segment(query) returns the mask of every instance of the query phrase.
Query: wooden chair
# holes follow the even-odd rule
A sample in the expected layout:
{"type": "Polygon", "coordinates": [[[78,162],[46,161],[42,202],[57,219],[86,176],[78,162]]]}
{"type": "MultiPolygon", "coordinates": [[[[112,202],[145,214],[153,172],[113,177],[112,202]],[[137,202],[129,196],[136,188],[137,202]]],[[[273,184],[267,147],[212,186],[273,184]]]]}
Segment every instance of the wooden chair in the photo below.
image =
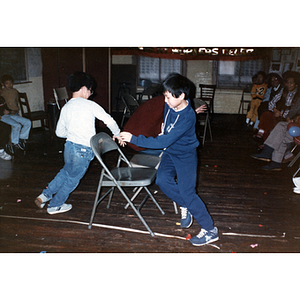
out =
{"type": "Polygon", "coordinates": [[[215,95],[216,85],[213,85],[199,84],[200,90],[200,95],[199,99],[206,102],[208,107],[208,110],[212,118],[214,114],[214,99],[215,95]]]}
{"type": "Polygon", "coordinates": [[[44,130],[46,126],[46,122],[47,120],[49,130],[50,130],[51,137],[53,137],[53,130],[49,114],[46,112],[42,110],[32,112],[30,108],[28,100],[27,95],[26,93],[20,93],[19,91],[19,102],[22,115],[22,116],[31,120],[31,122],[35,121],[39,121],[41,122],[41,126],[44,130]]]}
{"type": "Polygon", "coordinates": [[[67,103],[67,102],[69,98],[66,87],[62,87],[58,88],[53,88],[54,96],[58,109],[61,109],[61,102],[66,102],[63,104],[67,103]]]}
{"type": "MultiPolygon", "coordinates": [[[[210,141],[213,141],[212,135],[211,124],[211,113],[209,108],[207,108],[207,110],[205,112],[197,114],[197,118],[196,131],[198,138],[199,139],[202,141],[202,146],[204,146],[207,135],[208,132],[210,136],[210,141]],[[202,129],[199,127],[202,127],[203,125],[203,132],[202,129]]],[[[205,104],[207,105],[207,103],[202,100],[196,98],[192,101],[194,101],[194,105],[195,109],[205,104]]]]}

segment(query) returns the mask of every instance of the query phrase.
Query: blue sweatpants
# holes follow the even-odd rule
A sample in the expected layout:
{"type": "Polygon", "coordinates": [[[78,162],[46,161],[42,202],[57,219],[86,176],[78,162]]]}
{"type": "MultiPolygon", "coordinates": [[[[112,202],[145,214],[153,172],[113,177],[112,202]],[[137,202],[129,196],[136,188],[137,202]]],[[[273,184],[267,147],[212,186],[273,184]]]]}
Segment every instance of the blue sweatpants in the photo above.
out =
{"type": "Polygon", "coordinates": [[[176,156],[168,153],[164,152],[162,156],[161,162],[157,171],[156,183],[165,195],[180,206],[187,208],[201,227],[207,230],[210,230],[214,228],[213,221],[205,205],[199,196],[197,195],[195,190],[197,177],[197,154],[196,149],[194,151],[176,156]],[[175,179],[176,176],[177,182],[175,179]]]}

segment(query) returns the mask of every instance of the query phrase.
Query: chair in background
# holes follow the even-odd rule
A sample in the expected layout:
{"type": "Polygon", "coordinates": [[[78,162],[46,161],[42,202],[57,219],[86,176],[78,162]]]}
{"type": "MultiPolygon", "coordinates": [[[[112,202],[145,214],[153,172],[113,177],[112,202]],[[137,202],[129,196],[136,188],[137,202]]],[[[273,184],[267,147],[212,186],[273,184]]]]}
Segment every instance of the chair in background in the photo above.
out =
{"type": "Polygon", "coordinates": [[[156,174],[156,168],[141,168],[133,167],[118,146],[109,135],[103,132],[101,132],[91,137],[91,146],[94,153],[101,165],[102,169],[91,216],[88,228],[91,229],[97,206],[105,197],[109,195],[107,209],[109,207],[115,188],[117,188],[122,195],[152,236],[154,236],[154,234],[142,216],[140,212],[141,207],[143,206],[148,197],[145,197],[141,204],[136,208],[133,202],[143,189],[146,191],[148,195],[164,216],[164,212],[159,205],[147,187],[154,182],[156,174]],[[117,151],[118,155],[116,157],[116,167],[110,168],[106,165],[101,156],[111,151],[117,151]],[[135,188],[138,187],[130,199],[124,189],[127,188],[135,188]],[[110,189],[100,198],[102,187],[110,187],[110,189]],[[121,167],[121,162],[125,163],[126,167],[121,167]]]}
{"type": "Polygon", "coordinates": [[[137,100],[130,94],[126,93],[127,94],[123,94],[121,98],[123,102],[124,106],[123,114],[121,123],[120,127],[124,127],[123,126],[125,119],[125,118],[129,118],[139,106],[139,104],[137,100]]]}
{"type": "MultiPolygon", "coordinates": [[[[202,145],[204,146],[207,134],[207,132],[208,132],[210,136],[210,140],[213,141],[211,127],[211,112],[209,108],[209,106],[206,111],[202,113],[197,114],[197,120],[196,131],[198,138],[202,141],[202,145]],[[203,134],[201,134],[201,128],[203,125],[203,134]]],[[[194,105],[195,109],[205,104],[208,104],[204,101],[196,98],[194,100],[194,105]]]]}
{"type": "Polygon", "coordinates": [[[66,87],[63,87],[59,88],[53,88],[54,96],[58,109],[61,109],[61,102],[67,103],[67,102],[69,98],[66,87]]]}
{"type": "Polygon", "coordinates": [[[243,114],[247,113],[249,105],[251,101],[251,86],[249,85],[247,85],[243,90],[240,102],[239,111],[238,109],[238,114],[243,114]]]}
{"type": "Polygon", "coordinates": [[[199,84],[200,90],[200,95],[199,99],[206,102],[208,107],[208,110],[212,118],[214,114],[214,99],[215,95],[216,85],[199,84]]]}
{"type": "Polygon", "coordinates": [[[44,130],[46,126],[46,122],[47,122],[49,130],[50,130],[51,137],[53,137],[53,130],[50,118],[50,115],[46,112],[42,110],[32,112],[30,108],[28,99],[26,93],[20,93],[19,91],[19,102],[22,115],[22,116],[31,120],[31,122],[35,121],[39,121],[41,122],[41,126],[44,130]]]}

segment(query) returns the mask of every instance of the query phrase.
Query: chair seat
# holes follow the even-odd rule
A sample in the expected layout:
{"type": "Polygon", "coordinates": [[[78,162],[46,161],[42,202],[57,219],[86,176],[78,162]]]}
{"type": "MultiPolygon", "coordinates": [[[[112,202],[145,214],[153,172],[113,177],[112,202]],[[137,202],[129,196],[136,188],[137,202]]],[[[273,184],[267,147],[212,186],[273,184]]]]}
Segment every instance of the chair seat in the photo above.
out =
{"type": "MultiPolygon", "coordinates": [[[[120,168],[115,168],[111,170],[111,172],[114,177],[118,182],[120,186],[134,186],[132,187],[150,185],[155,178],[156,174],[156,170],[152,168],[144,168],[118,167],[120,168]]],[[[102,185],[105,186],[115,186],[114,182],[105,177],[103,179],[102,185]]]]}
{"type": "Polygon", "coordinates": [[[40,110],[42,111],[37,111],[31,112],[30,117],[28,113],[24,113],[23,116],[24,117],[33,120],[31,121],[36,120],[42,120],[40,119],[45,118],[45,120],[48,116],[48,113],[44,111],[40,110]]]}
{"type": "Polygon", "coordinates": [[[144,154],[135,154],[130,161],[131,165],[134,167],[154,168],[158,169],[157,168],[157,167],[161,160],[161,157],[157,156],[150,155],[144,154]]]}

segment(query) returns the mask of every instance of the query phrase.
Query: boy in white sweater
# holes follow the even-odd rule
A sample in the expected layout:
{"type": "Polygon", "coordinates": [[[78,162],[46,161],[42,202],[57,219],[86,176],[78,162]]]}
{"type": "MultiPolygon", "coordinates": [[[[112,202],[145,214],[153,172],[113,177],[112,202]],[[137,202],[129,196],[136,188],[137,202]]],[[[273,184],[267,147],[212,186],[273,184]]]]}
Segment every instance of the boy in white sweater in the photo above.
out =
{"type": "Polygon", "coordinates": [[[64,153],[64,157],[65,165],[56,176],[36,199],[35,202],[38,207],[43,208],[46,202],[50,201],[47,210],[48,214],[54,214],[66,212],[72,209],[72,205],[65,203],[68,198],[70,193],[75,189],[86,172],[91,161],[94,157],[90,144],[90,138],[96,133],[95,128],[95,118],[104,122],[113,134],[113,139],[118,139],[121,144],[123,144],[119,136],[120,130],[114,119],[98,104],[88,99],[93,93],[92,89],[94,85],[94,79],[86,73],[82,72],[76,72],[68,77],[68,84],[70,89],[73,93],[73,97],[69,100],[67,104],[63,106],[57,126],[56,131],[57,137],[66,138],[64,153]]]}

